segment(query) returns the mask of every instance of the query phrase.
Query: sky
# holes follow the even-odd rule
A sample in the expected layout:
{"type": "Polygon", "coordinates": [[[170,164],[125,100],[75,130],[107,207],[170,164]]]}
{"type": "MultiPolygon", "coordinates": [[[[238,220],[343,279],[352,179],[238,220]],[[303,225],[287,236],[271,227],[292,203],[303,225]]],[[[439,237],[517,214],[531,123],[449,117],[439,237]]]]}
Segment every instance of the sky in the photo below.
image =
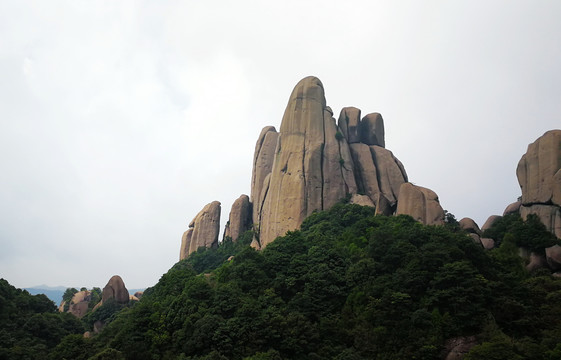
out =
{"type": "Polygon", "coordinates": [[[16,1],[0,0],[0,276],[18,288],[38,285],[103,287],[112,275],[119,274],[129,289],[152,286],[178,260],[181,236],[194,216],[208,203],[215,200],[222,202],[222,228],[235,198],[249,193],[254,145],[263,126],[272,125],[278,129],[290,93],[298,81],[309,74],[321,78],[328,103],[337,117],[343,106],[357,106],[363,113],[380,112],[385,120],[386,146],[403,162],[411,182],[435,190],[442,205],[459,219],[470,216],[481,226],[490,214],[499,214],[521,194],[514,170],[527,146],[548,130],[561,128],[561,1],[511,1],[266,1],[16,1]]]}

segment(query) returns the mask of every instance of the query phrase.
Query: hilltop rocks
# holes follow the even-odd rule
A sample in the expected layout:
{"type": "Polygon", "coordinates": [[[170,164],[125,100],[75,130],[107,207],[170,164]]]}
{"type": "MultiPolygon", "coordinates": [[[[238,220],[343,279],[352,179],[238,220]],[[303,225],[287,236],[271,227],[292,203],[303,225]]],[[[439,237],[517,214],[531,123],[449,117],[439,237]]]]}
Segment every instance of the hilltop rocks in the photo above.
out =
{"type": "Polygon", "coordinates": [[[240,235],[251,228],[252,221],[251,212],[251,206],[248,195],[241,195],[233,204],[230,212],[228,225],[227,223],[224,234],[224,238],[229,237],[234,241],[236,241],[240,235]]]}
{"type": "Polygon", "coordinates": [[[561,168],[561,130],[552,130],[547,132],[539,138],[533,143],[529,145],[526,154],[524,154],[519,162],[517,169],[517,176],[522,192],[522,201],[523,205],[538,203],[544,204],[551,203],[561,206],[561,198],[558,197],[561,185],[559,181],[561,174],[558,174],[561,168]],[[554,198],[554,188],[556,196],[554,198]]]}
{"type": "Polygon", "coordinates": [[[332,112],[326,105],[323,86],[320,80],[315,77],[307,77],[300,81],[293,90],[286,108],[281,125],[267,192],[264,197],[262,206],[259,212],[260,245],[263,246],[273,241],[276,237],[296,228],[301,224],[303,220],[315,210],[327,209],[350,193],[356,192],[356,185],[354,177],[352,160],[347,142],[337,135],[338,129],[332,116],[332,112]]]}
{"type": "Polygon", "coordinates": [[[87,312],[89,308],[89,303],[91,300],[91,292],[86,290],[82,290],[74,294],[71,300],[68,308],[68,312],[81,319],[87,312]]]}
{"type": "Polygon", "coordinates": [[[519,213],[519,212],[521,205],[521,201],[517,201],[508,205],[505,209],[503,213],[503,217],[504,216],[512,214],[519,213]]]}
{"type": "Polygon", "coordinates": [[[520,209],[520,214],[523,219],[526,220],[529,214],[536,214],[540,219],[547,229],[557,236],[559,238],[561,238],[561,208],[557,206],[538,204],[528,206],[522,206],[520,209]]]}
{"type": "Polygon", "coordinates": [[[361,113],[360,109],[353,107],[346,107],[341,110],[338,120],[338,126],[348,143],[351,144],[360,142],[359,129],[360,117],[361,113]]]}
{"type": "Polygon", "coordinates": [[[497,215],[492,215],[488,217],[488,218],[485,222],[481,228],[481,231],[484,232],[488,229],[492,227],[494,223],[502,218],[501,216],[497,215]]]}
{"type": "Polygon", "coordinates": [[[184,259],[190,254],[196,251],[200,246],[209,247],[216,247],[218,244],[219,229],[220,223],[221,203],[217,201],[213,201],[205,206],[194,218],[189,225],[189,229],[183,234],[180,252],[180,260],[184,259]]]}
{"type": "Polygon", "coordinates": [[[527,152],[523,155],[518,164],[517,171],[517,176],[522,192],[522,199],[519,211],[524,220],[530,214],[536,214],[545,225],[547,229],[553,233],[559,238],[561,238],[561,130],[550,130],[540,137],[533,143],[528,146],[527,152]]]}
{"type": "Polygon", "coordinates": [[[404,214],[412,216],[416,220],[426,225],[440,225],[444,224],[444,212],[439,203],[438,195],[432,190],[409,183],[403,183],[400,188],[396,214],[404,214]]]}
{"type": "Polygon", "coordinates": [[[464,217],[459,222],[459,224],[460,228],[470,233],[481,235],[482,232],[477,224],[474,220],[470,218],[464,217]]]}
{"type": "MultiPolygon", "coordinates": [[[[295,86],[288,100],[279,131],[272,126],[263,127],[255,145],[250,196],[238,199],[234,204],[223,236],[229,236],[234,240],[244,231],[253,226],[255,235],[251,246],[259,250],[288,231],[298,228],[306,217],[314,212],[328,209],[341,200],[348,199],[353,203],[375,207],[375,214],[393,215],[396,209],[401,185],[409,180],[401,162],[385,146],[385,134],[383,117],[378,113],[370,113],[362,118],[360,109],[353,107],[344,107],[341,111],[337,122],[333,117],[333,112],[326,102],[323,85],[319,79],[311,76],[303,79],[295,86]]],[[[180,260],[185,258],[200,246],[215,246],[219,214],[204,217],[203,213],[212,211],[205,208],[193,221],[182,237],[180,260]]],[[[429,198],[427,212],[430,222],[438,222],[438,207],[433,206],[434,198],[429,198]]]]}
{"type": "Polygon", "coordinates": [[[384,125],[382,117],[379,113],[372,113],[367,115],[361,120],[360,125],[360,136],[361,142],[370,145],[374,145],[382,147],[385,147],[385,142],[384,125]]]}
{"type": "Polygon", "coordinates": [[[124,304],[128,303],[129,299],[129,294],[121,277],[117,275],[113,275],[110,279],[107,284],[103,289],[102,294],[102,302],[104,303],[110,299],[115,299],[116,303],[124,304]]]}

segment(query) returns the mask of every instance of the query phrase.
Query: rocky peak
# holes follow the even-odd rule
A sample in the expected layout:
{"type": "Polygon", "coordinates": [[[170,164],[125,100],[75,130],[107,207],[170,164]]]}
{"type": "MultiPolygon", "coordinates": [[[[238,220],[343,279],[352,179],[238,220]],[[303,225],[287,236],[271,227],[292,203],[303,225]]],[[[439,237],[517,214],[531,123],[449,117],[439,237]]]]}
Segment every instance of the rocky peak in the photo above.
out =
{"type": "Polygon", "coordinates": [[[356,184],[353,170],[354,166],[348,145],[337,126],[331,110],[327,107],[323,85],[317,77],[307,77],[300,81],[294,89],[289,99],[282,121],[269,180],[262,188],[269,187],[258,212],[261,247],[267,244],[279,236],[298,227],[313,211],[327,209],[348,194],[356,193],[356,184]]]}
{"type": "Polygon", "coordinates": [[[125,304],[129,302],[129,293],[125,286],[124,282],[119,275],[113,275],[110,279],[102,291],[102,301],[104,304],[107,300],[111,299],[115,299],[116,303],[125,304]]]}
{"type": "Polygon", "coordinates": [[[236,241],[240,235],[246,231],[251,229],[252,221],[252,210],[248,195],[242,195],[237,199],[236,199],[232,206],[229,217],[229,220],[225,227],[224,238],[230,237],[232,241],[236,241]]]}
{"type": "Polygon", "coordinates": [[[521,204],[519,208],[521,216],[525,219],[530,214],[536,214],[549,230],[561,239],[561,130],[552,130],[547,132],[529,145],[527,151],[519,161],[516,173],[522,191],[521,204]]]}
{"type": "Polygon", "coordinates": [[[189,224],[189,229],[183,234],[180,252],[180,260],[184,259],[190,254],[196,251],[200,246],[209,247],[216,247],[218,244],[218,239],[220,228],[221,203],[217,201],[213,201],[205,206],[195,217],[189,224]]]}

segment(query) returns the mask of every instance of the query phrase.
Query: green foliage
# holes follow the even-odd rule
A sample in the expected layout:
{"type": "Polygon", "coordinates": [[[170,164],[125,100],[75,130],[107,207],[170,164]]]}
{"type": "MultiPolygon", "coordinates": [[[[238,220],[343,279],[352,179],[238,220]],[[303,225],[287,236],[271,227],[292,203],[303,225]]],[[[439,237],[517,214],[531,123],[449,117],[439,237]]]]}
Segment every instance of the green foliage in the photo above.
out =
{"type": "Polygon", "coordinates": [[[0,359],[44,359],[50,350],[54,348],[67,335],[72,334],[83,333],[83,327],[77,318],[67,313],[58,313],[53,302],[42,294],[33,296],[24,290],[17,289],[9,284],[6,280],[0,278],[0,359]]]}
{"type": "Polygon", "coordinates": [[[537,253],[543,254],[545,248],[561,243],[552,233],[547,230],[537,215],[533,214],[528,215],[525,222],[517,212],[503,217],[495,222],[492,227],[483,233],[483,237],[493,238],[499,245],[503,240],[506,234],[512,234],[514,242],[516,246],[526,248],[537,253]]]}
{"type": "MultiPolygon", "coordinates": [[[[275,240],[260,252],[249,246],[254,234],[249,231],[235,243],[227,238],[217,249],[202,249],[172,267],[155,286],[147,290],[140,302],[127,308],[108,302],[86,317],[88,324],[100,319],[108,324],[101,333],[90,340],[73,336],[59,337],[63,341],[55,347],[49,338],[40,345],[51,351],[51,358],[85,358],[79,350],[84,349],[96,359],[263,359],[435,359],[442,358],[445,341],[454,337],[476,335],[480,343],[471,350],[465,359],[557,359],[561,351],[561,281],[547,273],[527,273],[518,254],[520,243],[533,247],[549,243],[542,227],[530,217],[526,222],[509,216],[490,231],[500,238],[498,248],[486,252],[459,229],[454,216],[448,213],[445,226],[424,226],[408,216],[374,216],[374,208],[341,203],[324,212],[314,213],[303,222],[301,228],[275,240]]],[[[10,341],[10,332],[0,331],[0,343],[10,341]]]]}
{"type": "Polygon", "coordinates": [[[342,141],[344,139],[344,135],[339,131],[337,131],[335,135],[336,140],[338,141],[342,141]]]}
{"type": "Polygon", "coordinates": [[[63,301],[67,302],[65,303],[70,303],[73,297],[78,291],[76,288],[67,288],[64,293],[63,296],[63,301]]]}

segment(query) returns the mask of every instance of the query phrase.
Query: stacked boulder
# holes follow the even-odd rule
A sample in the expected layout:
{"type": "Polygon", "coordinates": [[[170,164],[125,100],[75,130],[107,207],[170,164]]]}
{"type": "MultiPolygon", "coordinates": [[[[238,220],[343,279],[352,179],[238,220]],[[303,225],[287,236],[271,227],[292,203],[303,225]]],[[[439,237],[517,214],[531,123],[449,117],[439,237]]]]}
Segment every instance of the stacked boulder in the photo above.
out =
{"type": "MultiPolygon", "coordinates": [[[[561,130],[550,130],[540,137],[533,143],[529,145],[527,151],[522,157],[518,164],[517,171],[518,180],[522,191],[522,195],[519,207],[521,218],[526,219],[529,214],[536,214],[549,231],[561,239],[561,130]]],[[[561,270],[561,247],[556,245],[545,249],[547,264],[554,270],[561,270]]],[[[516,202],[508,207],[515,207],[516,202]]]]}
{"type": "Polygon", "coordinates": [[[561,239],[561,130],[552,130],[547,132],[533,143],[529,145],[526,154],[524,154],[519,162],[516,173],[522,192],[521,205],[519,209],[521,215],[524,219],[530,214],[536,214],[549,230],[561,239]]]}
{"type": "MultiPolygon", "coordinates": [[[[236,241],[240,234],[249,229],[253,229],[255,235],[252,247],[263,248],[277,237],[298,228],[306,217],[316,211],[326,210],[344,198],[353,203],[375,207],[377,214],[391,215],[397,212],[411,215],[425,224],[443,224],[444,213],[439,203],[437,195],[431,190],[410,184],[403,165],[385,146],[385,134],[383,117],[378,113],[372,113],[362,117],[359,108],[345,107],[341,111],[337,122],[333,116],[333,112],[326,102],[323,85],[317,77],[306,77],[297,84],[292,92],[285,110],[279,131],[273,126],[263,128],[255,146],[250,196],[242,195],[234,204],[223,236],[236,241]]],[[[211,247],[217,245],[219,210],[210,211],[209,204],[196,216],[183,236],[180,254],[181,260],[201,246],[211,247]]]]}

